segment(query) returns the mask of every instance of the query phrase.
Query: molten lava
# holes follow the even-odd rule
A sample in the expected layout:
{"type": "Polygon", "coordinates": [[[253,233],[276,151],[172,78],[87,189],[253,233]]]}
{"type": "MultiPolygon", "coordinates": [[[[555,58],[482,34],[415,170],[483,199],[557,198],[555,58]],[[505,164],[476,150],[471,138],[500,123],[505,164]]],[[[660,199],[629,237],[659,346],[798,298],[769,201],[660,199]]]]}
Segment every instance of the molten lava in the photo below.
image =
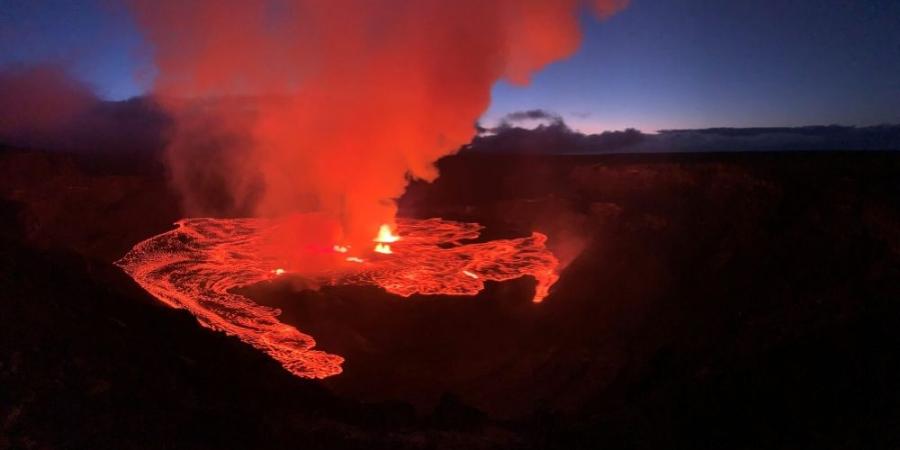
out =
{"type": "MultiPolygon", "coordinates": [[[[239,288],[290,274],[278,259],[259,249],[279,224],[265,219],[185,219],[177,222],[177,228],[139,243],[116,263],[150,293],[168,305],[189,310],[202,325],[237,337],[274,358],[293,374],[303,377],[322,378],[340,373],[343,357],[312,349],[316,345],[313,338],[278,320],[281,310],[257,304],[248,298],[232,292],[239,288]]],[[[382,226],[375,243],[387,246],[387,251],[364,258],[346,254],[350,248],[334,246],[335,269],[311,276],[297,270],[296,275],[313,278],[320,284],[370,284],[379,286],[392,293],[406,297],[416,294],[433,295],[474,295],[483,289],[485,281],[503,281],[529,275],[537,280],[534,302],[542,301],[558,278],[556,271],[558,260],[545,246],[546,236],[539,233],[523,238],[474,243],[463,242],[478,238],[482,227],[477,224],[448,221],[440,219],[402,220],[398,220],[398,236],[387,226],[382,226]]]]}

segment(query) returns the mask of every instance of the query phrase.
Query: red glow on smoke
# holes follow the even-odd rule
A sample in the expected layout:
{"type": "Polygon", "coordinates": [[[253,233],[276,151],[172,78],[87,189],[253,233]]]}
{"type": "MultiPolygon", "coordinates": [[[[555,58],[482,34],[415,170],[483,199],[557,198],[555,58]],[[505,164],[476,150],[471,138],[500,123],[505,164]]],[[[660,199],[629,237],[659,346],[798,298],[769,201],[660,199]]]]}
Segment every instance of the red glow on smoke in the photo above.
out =
{"type": "MultiPolygon", "coordinates": [[[[379,239],[391,241],[391,254],[380,254],[368,249],[366,255],[348,255],[341,246],[312,245],[313,241],[294,238],[297,258],[291,261],[276,256],[284,253],[267,250],[287,230],[296,230],[303,221],[299,216],[287,224],[263,219],[186,219],[178,222],[178,228],[139,243],[117,263],[145,289],[165,304],[190,311],[203,326],[235,336],[274,358],[293,374],[303,377],[322,378],[340,373],[343,357],[316,350],[314,338],[278,320],[280,310],[260,305],[232,290],[292,273],[320,284],[372,284],[405,298],[414,294],[435,295],[474,295],[483,289],[485,281],[503,281],[530,275],[537,281],[534,302],[542,301],[558,278],[556,271],[558,260],[545,246],[547,237],[537,232],[528,237],[475,243],[464,242],[478,238],[481,228],[478,224],[454,222],[440,219],[418,220],[398,219],[397,235],[390,231],[379,239]],[[312,258],[315,264],[303,264],[305,258],[312,258]]],[[[318,230],[326,222],[316,215],[307,218],[318,230]]],[[[293,236],[310,236],[299,232],[293,236]]]]}
{"type": "Polygon", "coordinates": [[[380,224],[394,224],[396,198],[402,195],[409,177],[432,181],[438,175],[433,162],[454,152],[474,137],[476,120],[489,106],[492,86],[501,78],[523,85],[538,69],[572,54],[580,44],[579,13],[588,6],[602,19],[626,6],[627,0],[256,0],[178,1],[132,0],[136,20],[152,46],[157,73],[154,91],[177,121],[166,156],[170,171],[189,215],[280,217],[296,213],[321,212],[340,219],[341,243],[359,246],[369,242],[380,224]]]}

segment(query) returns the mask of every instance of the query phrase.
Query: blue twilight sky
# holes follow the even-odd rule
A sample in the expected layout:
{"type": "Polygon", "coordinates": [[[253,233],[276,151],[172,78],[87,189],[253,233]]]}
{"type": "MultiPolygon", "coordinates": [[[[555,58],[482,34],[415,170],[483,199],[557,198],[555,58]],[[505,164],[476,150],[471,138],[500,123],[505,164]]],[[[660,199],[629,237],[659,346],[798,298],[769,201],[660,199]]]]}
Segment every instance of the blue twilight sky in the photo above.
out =
{"type": "MultiPolygon", "coordinates": [[[[493,104],[482,120],[489,125],[510,111],[540,108],[560,113],[572,127],[588,132],[636,127],[646,131],[669,128],[693,128],[719,126],[782,126],[837,123],[849,125],[900,123],[900,0],[633,0],[629,8],[601,24],[586,15],[583,19],[585,40],[577,55],[544,69],[527,88],[500,83],[493,89],[493,104]]],[[[121,99],[144,93],[151,84],[154,71],[149,49],[122,3],[111,0],[0,0],[0,64],[46,62],[62,62],[78,77],[90,83],[104,98],[121,99]]]]}

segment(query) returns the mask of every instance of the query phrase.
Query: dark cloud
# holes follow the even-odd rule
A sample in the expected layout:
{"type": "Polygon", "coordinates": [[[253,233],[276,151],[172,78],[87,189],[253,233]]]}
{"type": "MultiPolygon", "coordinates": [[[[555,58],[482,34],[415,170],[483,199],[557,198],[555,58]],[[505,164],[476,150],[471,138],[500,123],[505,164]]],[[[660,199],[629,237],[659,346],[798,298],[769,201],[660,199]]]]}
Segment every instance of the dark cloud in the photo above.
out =
{"type": "Polygon", "coordinates": [[[0,71],[0,114],[0,136],[10,140],[32,139],[57,132],[69,126],[73,120],[90,109],[98,100],[87,86],[69,77],[61,67],[49,65],[27,67],[13,66],[0,71]]]}
{"type": "Polygon", "coordinates": [[[563,118],[559,115],[555,113],[541,109],[533,109],[531,110],[511,112],[504,116],[500,119],[497,126],[493,128],[484,128],[479,125],[476,126],[478,133],[492,132],[496,133],[515,128],[519,125],[536,122],[546,125],[564,124],[563,118]]]}
{"type": "Polygon", "coordinates": [[[534,109],[532,110],[512,112],[503,117],[502,121],[509,123],[519,122],[529,120],[548,120],[553,122],[557,122],[562,120],[559,115],[542,109],[534,109]]]}
{"type": "Polygon", "coordinates": [[[615,152],[638,145],[648,137],[636,129],[628,129],[624,131],[615,131],[586,135],[570,129],[560,116],[542,111],[536,110],[510,114],[511,116],[532,118],[539,115],[534,112],[541,111],[540,118],[554,118],[549,124],[541,124],[532,129],[514,126],[503,119],[498,127],[490,129],[480,128],[480,134],[466,148],[472,151],[483,151],[513,153],[592,153],[615,152]]]}
{"type": "Polygon", "coordinates": [[[825,150],[900,150],[900,125],[887,125],[859,127],[831,125],[825,126],[754,128],[718,128],[694,130],[661,130],[646,146],[636,148],[637,151],[690,151],[694,152],[711,151],[802,151],[825,150]]]}
{"type": "Polygon", "coordinates": [[[89,87],[69,75],[62,67],[54,65],[4,67],[0,72],[0,130],[0,145],[51,150],[109,152],[139,152],[160,151],[164,146],[165,138],[171,122],[169,118],[155,102],[147,98],[137,98],[116,102],[105,101],[97,97],[89,87]]]}
{"type": "MultiPolygon", "coordinates": [[[[480,128],[480,134],[466,148],[471,151],[518,153],[573,154],[590,153],[710,152],[729,151],[803,151],[826,150],[900,150],[900,125],[886,125],[866,127],[828,126],[753,128],[719,128],[688,130],[664,130],[656,134],[645,134],[638,130],[610,131],[597,134],[584,134],[571,129],[560,119],[547,124],[542,124],[532,129],[515,126],[502,120],[500,126],[492,129],[480,128]]],[[[516,113],[516,117],[528,117],[528,112],[516,113]]],[[[559,117],[548,113],[541,117],[559,117]]]]}

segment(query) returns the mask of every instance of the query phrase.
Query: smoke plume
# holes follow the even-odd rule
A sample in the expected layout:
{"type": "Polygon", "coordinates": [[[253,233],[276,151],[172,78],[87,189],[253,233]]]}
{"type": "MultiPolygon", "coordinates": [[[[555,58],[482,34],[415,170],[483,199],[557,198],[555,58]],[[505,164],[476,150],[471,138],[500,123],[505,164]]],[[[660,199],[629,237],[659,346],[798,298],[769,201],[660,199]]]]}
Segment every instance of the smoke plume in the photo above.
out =
{"type": "Polygon", "coordinates": [[[431,180],[438,176],[432,162],[469,142],[475,133],[475,121],[489,105],[491,87],[499,78],[523,85],[534,71],[575,51],[579,43],[578,14],[587,5],[602,19],[625,6],[628,0],[415,0],[225,0],[216,2],[137,0],[133,4],[138,22],[152,43],[159,72],[154,89],[176,119],[176,130],[168,152],[173,179],[183,193],[190,214],[250,214],[269,217],[315,211],[339,218],[347,242],[369,242],[381,223],[393,223],[397,199],[410,177],[431,180]]]}

